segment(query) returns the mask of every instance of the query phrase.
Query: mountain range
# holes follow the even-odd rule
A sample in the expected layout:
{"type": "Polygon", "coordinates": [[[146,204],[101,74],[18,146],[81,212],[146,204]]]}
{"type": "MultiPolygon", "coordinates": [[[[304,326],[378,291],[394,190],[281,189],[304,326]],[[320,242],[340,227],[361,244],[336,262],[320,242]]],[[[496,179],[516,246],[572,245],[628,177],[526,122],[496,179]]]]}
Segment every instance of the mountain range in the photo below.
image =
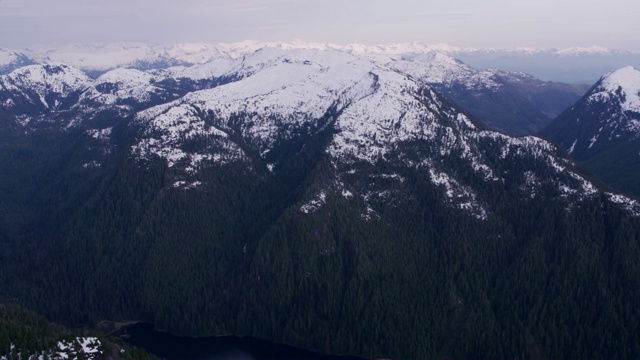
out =
{"type": "MultiPolygon", "coordinates": [[[[461,49],[442,46],[428,46],[420,44],[405,44],[384,47],[346,46],[298,43],[278,43],[271,46],[284,50],[307,49],[347,53],[374,61],[387,64],[391,67],[426,82],[461,106],[471,114],[492,128],[516,135],[533,134],[548,124],[557,115],[572,104],[588,90],[588,86],[541,81],[525,73],[490,70],[479,71],[447,55],[443,51],[453,52],[461,49]]],[[[176,65],[204,69],[196,78],[205,78],[209,75],[204,64],[218,63],[242,57],[260,47],[261,43],[245,42],[246,43],[216,45],[186,44],[171,46],[152,46],[136,44],[113,44],[103,47],[83,45],[70,45],[53,49],[43,48],[38,50],[24,49],[20,52],[5,50],[0,57],[0,73],[7,73],[16,68],[29,64],[65,65],[74,67],[92,77],[99,78],[111,69],[127,69],[144,71],[155,69],[155,81],[178,74],[163,75],[160,70],[176,65]]],[[[199,88],[191,86],[183,89],[182,93],[199,88]]],[[[209,85],[200,83],[200,89],[209,85]]],[[[187,74],[183,79],[188,79],[191,75],[187,74]]],[[[102,81],[110,81],[102,77],[102,81]]]]}
{"type": "Polygon", "coordinates": [[[573,84],[592,84],[603,74],[628,65],[640,67],[640,54],[626,51],[612,50],[600,47],[576,47],[560,49],[535,49],[531,48],[493,49],[462,48],[443,44],[430,45],[417,42],[382,45],[307,43],[302,41],[269,43],[253,41],[246,41],[238,43],[218,44],[188,43],[169,45],[151,45],[139,43],[114,43],[105,45],[73,44],[49,46],[41,45],[18,49],[0,49],[0,74],[9,72],[19,66],[34,63],[63,63],[76,67],[94,75],[119,67],[156,68],[171,65],[189,65],[205,63],[222,53],[235,58],[252,52],[262,47],[279,48],[285,50],[298,49],[337,50],[360,56],[398,59],[403,56],[425,54],[436,52],[454,57],[478,69],[500,69],[504,71],[524,72],[546,81],[563,82],[573,84]]]}
{"type": "MultiPolygon", "coordinates": [[[[476,109],[498,97],[509,111],[507,95],[536,110],[516,112],[514,131],[534,131],[549,121],[562,105],[536,100],[536,91],[580,97],[572,86],[546,83],[522,73],[476,70],[439,52],[396,57],[340,49],[269,46],[245,51],[240,47],[193,50],[191,59],[160,55],[139,63],[137,54],[122,61],[128,68],[80,68],[56,61],[20,66],[0,77],[0,288],[0,299],[13,301],[66,324],[94,324],[103,319],[147,321],[173,333],[196,336],[231,334],[264,338],[324,352],[380,358],[487,357],[635,357],[640,355],[638,292],[640,273],[640,202],[608,189],[552,143],[531,135],[516,137],[491,129],[507,127],[506,116],[492,121],[491,112],[476,109]]],[[[617,99],[633,105],[635,100],[619,90],[617,99]]],[[[88,54],[81,62],[100,63],[88,54]]]]}

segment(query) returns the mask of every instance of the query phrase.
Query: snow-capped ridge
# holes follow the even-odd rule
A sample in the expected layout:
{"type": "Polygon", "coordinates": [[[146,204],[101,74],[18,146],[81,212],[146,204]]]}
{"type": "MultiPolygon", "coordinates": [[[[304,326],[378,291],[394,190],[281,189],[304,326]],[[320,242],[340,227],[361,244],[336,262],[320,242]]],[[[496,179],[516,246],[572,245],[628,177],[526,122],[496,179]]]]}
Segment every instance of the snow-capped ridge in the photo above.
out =
{"type": "MultiPolygon", "coordinates": [[[[569,165],[558,159],[558,151],[552,144],[535,137],[514,138],[493,131],[480,131],[470,119],[440,98],[425,82],[386,63],[335,50],[264,48],[229,61],[229,68],[246,74],[241,79],[209,89],[193,92],[179,99],[138,113],[135,119],[147,129],[132,151],[137,157],[159,156],[166,159],[170,168],[184,171],[187,178],[209,163],[225,163],[248,160],[246,145],[251,144],[253,151],[266,163],[266,158],[275,145],[275,138],[286,139],[293,135],[292,129],[317,129],[321,118],[329,115],[336,132],[326,151],[333,160],[342,164],[368,163],[372,165],[388,159],[409,143],[420,142],[429,145],[433,152],[421,162],[402,160],[406,166],[427,168],[435,185],[444,185],[444,178],[449,185],[443,188],[453,207],[466,212],[479,219],[486,219],[490,211],[482,205],[482,200],[467,180],[434,165],[453,156],[460,157],[461,164],[483,181],[499,183],[507,173],[501,173],[481,151],[481,147],[487,145],[498,150],[501,161],[535,160],[552,170],[552,179],[545,179],[544,172],[530,173],[524,192],[532,191],[533,187],[552,187],[563,198],[579,201],[596,193],[595,187],[570,169],[569,165]],[[210,139],[216,146],[188,151],[181,145],[184,139],[210,139]]],[[[458,70],[465,65],[443,54],[424,54],[425,61],[437,60],[458,70]]],[[[493,71],[476,72],[488,75],[496,75],[493,71]]],[[[266,164],[270,170],[274,169],[273,164],[266,164]]]]}
{"type": "Polygon", "coordinates": [[[96,79],[82,96],[80,102],[89,101],[100,106],[115,106],[116,104],[133,100],[139,103],[149,101],[152,93],[162,90],[154,85],[154,83],[163,79],[139,70],[133,69],[118,68],[105,73],[96,79]]]}
{"type": "Polygon", "coordinates": [[[105,45],[89,44],[69,44],[50,47],[46,46],[38,46],[24,50],[30,57],[41,63],[66,63],[86,71],[102,73],[117,68],[163,68],[178,65],[189,65],[208,62],[221,55],[217,46],[209,44],[202,44],[188,43],[172,45],[150,45],[142,43],[131,43],[118,42],[105,45]]]}
{"type": "Polygon", "coordinates": [[[371,92],[375,82],[374,76],[370,74],[371,64],[344,53],[333,52],[263,49],[233,61],[232,67],[243,74],[242,80],[228,83],[214,88],[192,92],[180,99],[140,112],[135,119],[139,122],[148,124],[149,129],[143,141],[134,148],[142,156],[154,154],[167,158],[171,167],[185,161],[189,163],[188,169],[196,169],[202,161],[214,161],[223,162],[241,158],[240,146],[231,139],[237,130],[228,125],[230,119],[238,117],[246,120],[241,129],[243,136],[256,147],[256,151],[263,156],[270,151],[283,127],[294,129],[314,124],[331,109],[337,107],[337,111],[371,92]],[[217,150],[208,149],[204,152],[184,152],[179,145],[182,138],[192,138],[197,136],[214,137],[226,145],[217,150]]]}
{"type": "Polygon", "coordinates": [[[495,73],[487,70],[483,71],[479,71],[461,61],[441,52],[429,52],[422,54],[413,54],[404,56],[399,60],[389,61],[388,66],[410,75],[428,84],[435,84],[447,86],[447,87],[459,85],[472,89],[494,89],[500,87],[499,83],[494,80],[495,73]]]}
{"type": "Polygon", "coordinates": [[[175,79],[180,79],[187,78],[196,81],[221,77],[227,74],[237,72],[239,69],[238,61],[234,60],[227,56],[218,57],[202,64],[197,64],[189,66],[183,66],[171,67],[165,70],[158,72],[175,79]]]}
{"type": "Polygon", "coordinates": [[[18,55],[13,51],[8,49],[0,48],[0,67],[6,66],[7,65],[15,61],[17,61],[18,57],[18,55]]]}
{"type": "Polygon", "coordinates": [[[38,65],[31,65],[19,68],[4,77],[5,79],[10,78],[16,83],[30,84],[34,86],[38,84],[47,87],[49,90],[63,93],[67,90],[77,90],[93,80],[80,70],[66,64],[60,63],[54,64],[38,65]]]}
{"type": "Polygon", "coordinates": [[[19,68],[6,75],[0,76],[0,91],[3,91],[8,98],[3,105],[12,108],[17,102],[25,105],[30,104],[26,109],[27,113],[41,106],[47,109],[56,109],[68,100],[71,94],[83,92],[91,84],[92,79],[80,70],[65,64],[49,64],[47,65],[30,65],[19,68]]]}
{"type": "Polygon", "coordinates": [[[29,65],[33,63],[33,61],[23,54],[9,49],[0,48],[0,74],[5,74],[10,72],[19,67],[29,65]]]}
{"type": "Polygon", "coordinates": [[[609,49],[601,46],[594,45],[589,47],[570,47],[557,50],[555,53],[559,55],[570,56],[583,55],[587,54],[588,55],[603,55],[612,53],[609,49]]]}

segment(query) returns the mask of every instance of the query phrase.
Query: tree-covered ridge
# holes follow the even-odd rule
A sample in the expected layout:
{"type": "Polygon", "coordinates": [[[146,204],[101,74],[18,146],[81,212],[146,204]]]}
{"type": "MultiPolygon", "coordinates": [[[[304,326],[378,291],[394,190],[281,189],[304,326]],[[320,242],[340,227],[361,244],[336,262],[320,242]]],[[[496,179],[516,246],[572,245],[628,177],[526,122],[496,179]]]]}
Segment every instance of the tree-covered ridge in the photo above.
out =
{"type": "Polygon", "coordinates": [[[107,338],[100,334],[96,335],[95,331],[83,330],[71,330],[61,325],[55,324],[36,314],[13,304],[0,304],[0,359],[6,360],[23,359],[109,359],[117,360],[134,359],[153,359],[153,357],[141,350],[125,346],[118,340],[107,338]]]}
{"type": "Polygon", "coordinates": [[[27,354],[35,354],[50,349],[54,349],[59,341],[65,338],[72,338],[72,333],[62,326],[52,324],[43,318],[22,309],[14,305],[0,305],[0,355],[10,359],[17,356],[18,353],[27,354]]]}
{"type": "MultiPolygon", "coordinates": [[[[21,226],[3,234],[3,293],[40,310],[51,318],[70,324],[92,324],[101,319],[140,319],[176,333],[195,335],[236,334],[258,337],[332,353],[398,358],[543,356],[568,358],[593,357],[633,357],[639,353],[637,297],[640,223],[636,217],[611,202],[604,194],[571,205],[553,186],[532,197],[521,189],[522,168],[546,172],[545,162],[501,162],[501,172],[514,175],[503,182],[488,182],[473,172],[461,177],[488,210],[485,221],[449,204],[446,189],[433,184],[428,168],[408,168],[400,162],[356,162],[336,167],[324,150],[330,133],[307,139],[303,148],[283,158],[280,172],[269,175],[251,171],[241,162],[203,169],[193,180],[204,184],[194,189],[174,188],[175,175],[160,158],[143,164],[114,152],[99,170],[88,171],[81,166],[89,155],[65,142],[49,148],[52,153],[71,154],[64,163],[52,163],[49,177],[25,177],[13,203],[3,203],[3,213],[12,213],[16,203],[24,207],[21,226]],[[301,209],[323,191],[325,198],[308,212],[301,209]],[[368,192],[368,199],[345,196],[345,190],[368,192]],[[21,202],[21,196],[38,201],[38,211],[21,202]]],[[[45,160],[32,154],[21,158],[21,170],[45,160]]],[[[442,168],[458,168],[459,158],[452,156],[439,163],[442,168]]],[[[421,144],[406,144],[403,153],[418,156],[421,144]]],[[[126,128],[113,130],[126,141],[126,128]]],[[[492,161],[500,162],[500,154],[495,154],[492,161]]]]}

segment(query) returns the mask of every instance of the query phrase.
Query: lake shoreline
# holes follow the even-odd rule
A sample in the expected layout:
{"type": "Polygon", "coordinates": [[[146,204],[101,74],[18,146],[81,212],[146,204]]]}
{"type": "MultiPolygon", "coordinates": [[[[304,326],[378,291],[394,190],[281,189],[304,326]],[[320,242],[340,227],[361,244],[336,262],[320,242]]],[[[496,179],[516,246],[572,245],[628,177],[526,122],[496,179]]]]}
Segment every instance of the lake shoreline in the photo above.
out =
{"type": "Polygon", "coordinates": [[[283,344],[277,344],[267,340],[231,335],[222,335],[203,337],[182,337],[166,332],[156,330],[152,324],[140,322],[132,322],[127,325],[122,326],[116,331],[111,334],[120,338],[129,344],[144,349],[150,353],[168,360],[197,360],[318,360],[367,360],[364,358],[353,356],[329,355],[314,351],[283,344]]]}

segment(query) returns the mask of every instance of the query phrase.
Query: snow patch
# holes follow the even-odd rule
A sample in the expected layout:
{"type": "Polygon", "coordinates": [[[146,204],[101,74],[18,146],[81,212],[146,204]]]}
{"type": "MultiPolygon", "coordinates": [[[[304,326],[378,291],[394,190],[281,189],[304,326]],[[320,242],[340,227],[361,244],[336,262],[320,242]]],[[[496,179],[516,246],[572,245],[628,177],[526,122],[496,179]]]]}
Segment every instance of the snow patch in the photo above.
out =
{"type": "Polygon", "coordinates": [[[637,201],[621,195],[612,193],[605,193],[610,201],[620,205],[626,210],[630,212],[634,216],[640,216],[640,203],[637,201]]]}
{"type": "Polygon", "coordinates": [[[529,193],[532,199],[536,197],[537,191],[541,184],[541,182],[538,178],[533,171],[526,171],[523,175],[524,181],[523,185],[519,189],[526,193],[529,193]]]}
{"type": "Polygon", "coordinates": [[[90,162],[89,162],[82,165],[83,168],[86,169],[94,169],[99,168],[101,167],[101,163],[95,160],[90,162]]]}
{"type": "Polygon", "coordinates": [[[99,129],[91,129],[87,130],[87,134],[93,138],[97,140],[105,140],[109,139],[112,129],[110,126],[109,128],[99,129]]]}
{"type": "Polygon", "coordinates": [[[322,205],[326,204],[326,194],[323,190],[323,192],[319,193],[316,197],[300,207],[300,211],[306,214],[312,213],[317,211],[322,205]]]}
{"type": "Polygon", "coordinates": [[[94,337],[78,337],[71,341],[62,340],[58,342],[56,348],[49,356],[50,358],[67,359],[78,359],[80,354],[84,359],[94,359],[98,357],[98,355],[102,354],[102,345],[98,338],[94,337]]]}
{"type": "Polygon", "coordinates": [[[102,352],[98,349],[101,345],[100,341],[97,338],[93,337],[79,337],[75,340],[80,344],[81,348],[81,351],[85,354],[93,354],[100,353],[102,352]]]}
{"type": "Polygon", "coordinates": [[[177,181],[173,183],[172,187],[174,188],[178,188],[186,190],[193,189],[200,187],[203,183],[199,181],[192,182],[184,181],[177,181]]]}
{"type": "Polygon", "coordinates": [[[477,200],[476,194],[468,187],[462,185],[457,181],[445,173],[437,172],[431,167],[429,170],[430,177],[433,184],[444,187],[446,195],[452,205],[461,209],[475,217],[481,220],[487,220],[487,211],[481,206],[477,200]]]}

